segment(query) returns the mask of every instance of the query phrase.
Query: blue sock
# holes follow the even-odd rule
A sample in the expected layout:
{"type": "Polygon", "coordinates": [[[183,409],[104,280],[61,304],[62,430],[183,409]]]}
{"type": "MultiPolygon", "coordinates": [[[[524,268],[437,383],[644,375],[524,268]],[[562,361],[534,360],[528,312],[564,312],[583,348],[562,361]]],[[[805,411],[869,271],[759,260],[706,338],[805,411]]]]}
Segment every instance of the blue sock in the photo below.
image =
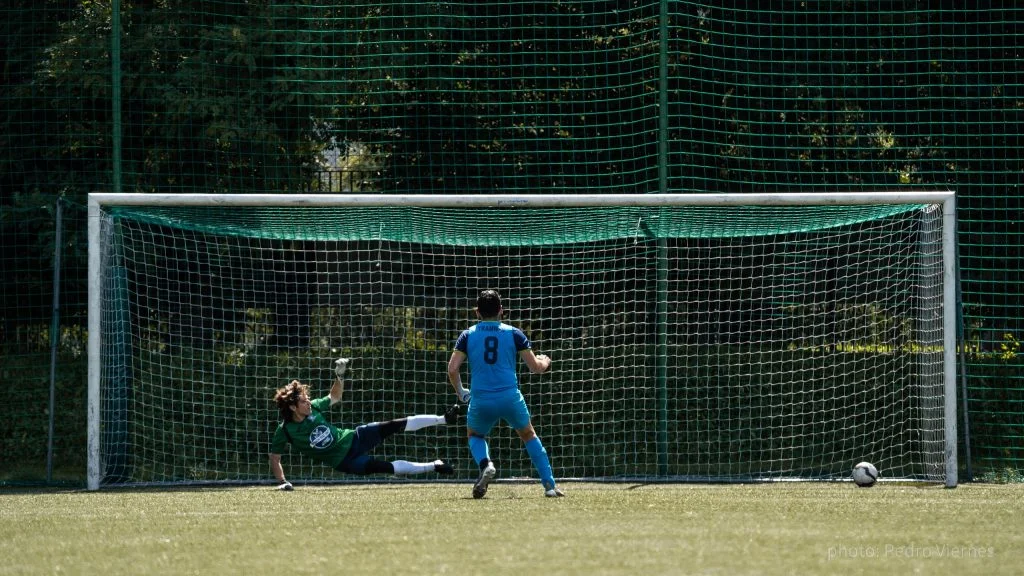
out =
{"type": "Polygon", "coordinates": [[[551,489],[555,487],[555,482],[547,453],[538,436],[534,438],[525,443],[525,448],[528,453],[535,468],[538,472],[545,490],[551,489]]]}
{"type": "Polygon", "coordinates": [[[482,460],[486,459],[490,459],[488,443],[485,438],[477,436],[469,436],[469,446],[473,457],[477,464],[479,465],[482,460]]]}

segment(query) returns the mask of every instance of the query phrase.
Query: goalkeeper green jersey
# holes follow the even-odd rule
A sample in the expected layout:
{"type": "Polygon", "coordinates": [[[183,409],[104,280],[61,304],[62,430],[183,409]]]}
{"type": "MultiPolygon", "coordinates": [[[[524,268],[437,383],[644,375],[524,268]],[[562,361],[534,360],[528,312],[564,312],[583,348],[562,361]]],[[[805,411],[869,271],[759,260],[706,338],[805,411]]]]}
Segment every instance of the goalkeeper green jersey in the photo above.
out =
{"type": "Polygon", "coordinates": [[[271,443],[271,454],[283,454],[286,446],[290,444],[302,454],[309,456],[334,468],[338,466],[349,452],[354,438],[354,430],[339,429],[326,420],[322,412],[330,408],[330,395],[311,402],[312,411],[302,422],[282,421],[274,432],[271,443]]]}

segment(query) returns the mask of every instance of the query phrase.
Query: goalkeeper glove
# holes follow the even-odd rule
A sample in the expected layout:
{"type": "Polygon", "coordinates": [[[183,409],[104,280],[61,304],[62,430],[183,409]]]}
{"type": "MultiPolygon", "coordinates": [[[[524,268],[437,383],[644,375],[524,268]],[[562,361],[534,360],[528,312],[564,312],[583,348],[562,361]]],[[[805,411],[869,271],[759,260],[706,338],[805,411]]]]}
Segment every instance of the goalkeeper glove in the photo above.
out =
{"type": "Polygon", "coordinates": [[[343,379],[345,374],[347,370],[350,359],[344,358],[340,358],[335,361],[335,373],[339,379],[343,379]]]}
{"type": "Polygon", "coordinates": [[[290,482],[286,481],[285,481],[277,487],[278,490],[283,491],[292,491],[294,490],[293,486],[290,482]]]}
{"type": "Polygon", "coordinates": [[[457,394],[460,402],[464,403],[468,403],[470,400],[470,390],[462,389],[457,392],[457,394]]]}

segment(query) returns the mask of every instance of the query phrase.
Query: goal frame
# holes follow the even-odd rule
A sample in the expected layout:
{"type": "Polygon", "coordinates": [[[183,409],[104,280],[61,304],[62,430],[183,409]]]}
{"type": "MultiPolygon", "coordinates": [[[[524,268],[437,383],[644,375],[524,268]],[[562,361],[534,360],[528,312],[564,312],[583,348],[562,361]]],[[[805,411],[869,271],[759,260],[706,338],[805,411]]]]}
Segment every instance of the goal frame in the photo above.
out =
{"type": "Polygon", "coordinates": [[[575,207],[740,206],[822,206],[908,204],[942,205],[943,363],[945,486],[956,487],[958,480],[957,472],[956,315],[956,197],[954,191],[911,191],[903,192],[802,193],[593,195],[565,194],[516,195],[510,194],[416,195],[322,194],[236,194],[90,193],[88,197],[88,363],[87,396],[87,489],[98,490],[102,479],[101,458],[101,294],[102,255],[100,251],[102,209],[106,206],[182,206],[351,207],[388,206],[481,208],[506,207],[539,208],[575,207]]]}

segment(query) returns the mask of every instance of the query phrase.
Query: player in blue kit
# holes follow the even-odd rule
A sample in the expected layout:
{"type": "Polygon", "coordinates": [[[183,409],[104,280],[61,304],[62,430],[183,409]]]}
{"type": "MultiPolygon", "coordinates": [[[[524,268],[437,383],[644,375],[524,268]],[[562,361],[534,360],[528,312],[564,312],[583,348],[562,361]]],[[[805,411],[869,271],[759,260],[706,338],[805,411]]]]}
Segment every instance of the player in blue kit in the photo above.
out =
{"type": "Polygon", "coordinates": [[[548,370],[551,364],[550,358],[543,354],[535,355],[528,337],[519,329],[501,322],[502,308],[500,296],[496,290],[483,290],[478,297],[476,311],[481,322],[460,333],[448,365],[448,377],[461,402],[468,402],[467,427],[469,446],[473,457],[480,469],[480,475],[473,489],[473,498],[483,498],[496,473],[486,438],[499,419],[504,420],[518,433],[539,475],[547,497],[560,497],[565,495],[556,486],[547,453],[531,423],[530,414],[520,390],[516,370],[518,358],[522,358],[531,373],[540,374],[548,370]],[[462,383],[460,371],[462,364],[469,359],[472,390],[466,390],[462,383]]]}

